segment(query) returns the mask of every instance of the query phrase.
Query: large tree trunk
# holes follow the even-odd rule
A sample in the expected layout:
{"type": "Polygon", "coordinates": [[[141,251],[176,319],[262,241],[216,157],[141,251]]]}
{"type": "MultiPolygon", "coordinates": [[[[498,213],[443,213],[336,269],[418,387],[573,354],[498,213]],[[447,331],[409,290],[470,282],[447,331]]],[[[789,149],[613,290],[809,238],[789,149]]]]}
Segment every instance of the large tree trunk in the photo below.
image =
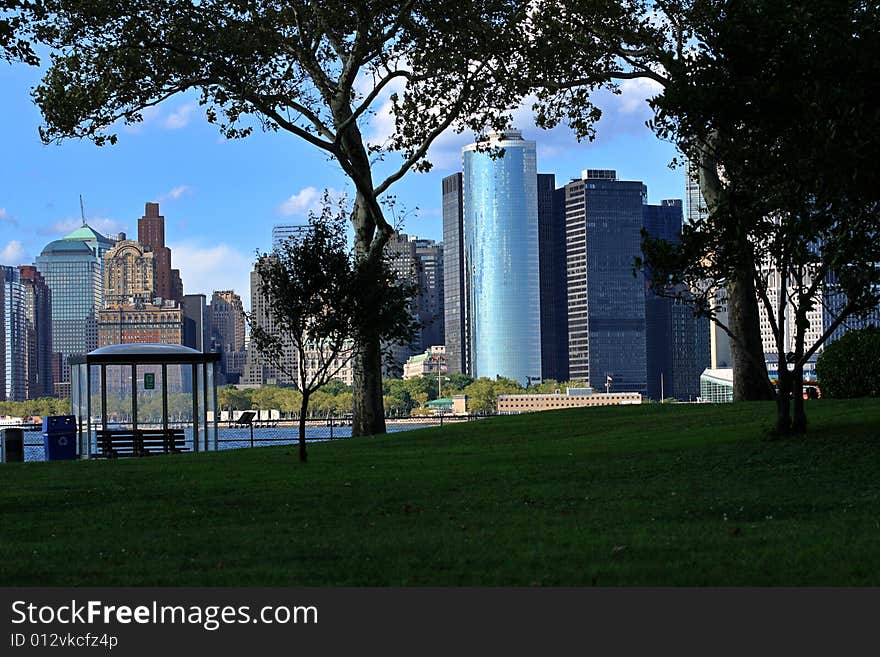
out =
{"type": "MultiPolygon", "coordinates": [[[[733,337],[730,342],[733,376],[734,401],[763,401],[775,399],[764,362],[764,352],[761,337],[758,301],[754,283],[754,262],[748,255],[751,251],[745,232],[743,228],[739,233],[736,251],[744,257],[740,262],[735,275],[728,286],[728,327],[733,337]]],[[[710,212],[720,204],[724,186],[718,174],[717,164],[711,154],[711,143],[708,143],[696,163],[701,194],[710,212]]]]}
{"type": "MultiPolygon", "coordinates": [[[[365,317],[360,328],[360,339],[354,350],[353,361],[353,411],[352,436],[362,436],[386,433],[382,377],[382,361],[381,338],[369,318],[365,317]]],[[[367,268],[383,256],[383,247],[386,240],[377,230],[378,221],[373,215],[377,206],[358,193],[354,216],[355,246],[358,257],[367,260],[367,268]]],[[[376,297],[382,294],[382,290],[363,290],[364,295],[376,297]]]]}
{"type": "Polygon", "coordinates": [[[352,436],[361,436],[386,433],[382,378],[382,364],[380,340],[377,334],[364,335],[361,343],[357,345],[353,359],[354,378],[353,393],[353,413],[352,436]]]}
{"type": "Polygon", "coordinates": [[[734,401],[766,401],[774,399],[774,393],[765,364],[763,343],[761,338],[759,308],[751,270],[742,267],[737,281],[731,281],[728,290],[728,315],[730,332],[735,336],[730,345],[733,373],[734,401]]]}

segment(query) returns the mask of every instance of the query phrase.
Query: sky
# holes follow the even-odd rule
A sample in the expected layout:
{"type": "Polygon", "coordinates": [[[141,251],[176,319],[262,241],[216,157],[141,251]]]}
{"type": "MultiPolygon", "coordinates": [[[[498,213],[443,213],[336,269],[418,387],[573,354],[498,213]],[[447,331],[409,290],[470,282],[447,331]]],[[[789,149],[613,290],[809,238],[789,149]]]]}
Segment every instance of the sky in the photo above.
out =
{"type": "MultiPolygon", "coordinates": [[[[289,134],[256,131],[244,140],[226,140],[205,118],[193,95],[176,95],[145,114],[144,122],[135,126],[120,126],[118,144],[99,147],[88,141],[71,140],[46,146],[39,140],[40,112],[30,99],[30,90],[40,79],[40,70],[0,62],[0,123],[6,131],[0,143],[0,265],[30,264],[48,242],[63,236],[81,223],[79,200],[81,194],[88,223],[111,237],[122,231],[136,240],[137,218],[143,215],[145,202],[158,202],[166,221],[166,242],[172,249],[172,265],[181,270],[185,293],[210,293],[217,289],[235,289],[249,308],[249,273],[257,251],[270,249],[272,225],[304,222],[325,188],[338,192],[352,189],[336,163],[314,147],[289,134]]],[[[650,82],[626,81],[619,96],[603,93],[597,104],[604,110],[596,141],[579,143],[567,126],[545,131],[535,127],[528,107],[516,111],[516,127],[537,143],[538,172],[556,174],[559,187],[587,168],[616,169],[620,179],[645,181],[651,202],[684,197],[685,179],[683,169],[669,166],[676,154],[673,145],[659,141],[645,125],[651,114],[645,99],[657,92],[650,82]]],[[[426,174],[410,172],[390,189],[405,212],[403,232],[425,238],[442,240],[441,178],[461,170],[461,148],[474,138],[472,134],[442,134],[428,154],[435,167],[426,174]]],[[[389,131],[390,119],[380,110],[362,130],[370,139],[379,140],[389,131]]]]}

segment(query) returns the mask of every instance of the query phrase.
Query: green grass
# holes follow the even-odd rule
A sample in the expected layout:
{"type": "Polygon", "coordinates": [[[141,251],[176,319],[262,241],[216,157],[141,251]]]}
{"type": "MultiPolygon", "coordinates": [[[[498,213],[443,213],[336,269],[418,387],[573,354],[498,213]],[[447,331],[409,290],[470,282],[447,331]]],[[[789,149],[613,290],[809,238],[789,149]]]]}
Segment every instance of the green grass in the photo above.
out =
{"type": "Polygon", "coordinates": [[[809,403],[811,433],[804,439],[764,441],[774,416],[771,405],[655,405],[566,411],[502,418],[382,437],[310,446],[310,463],[301,467],[291,446],[114,461],[0,465],[0,585],[880,585],[880,401],[809,403]]]}

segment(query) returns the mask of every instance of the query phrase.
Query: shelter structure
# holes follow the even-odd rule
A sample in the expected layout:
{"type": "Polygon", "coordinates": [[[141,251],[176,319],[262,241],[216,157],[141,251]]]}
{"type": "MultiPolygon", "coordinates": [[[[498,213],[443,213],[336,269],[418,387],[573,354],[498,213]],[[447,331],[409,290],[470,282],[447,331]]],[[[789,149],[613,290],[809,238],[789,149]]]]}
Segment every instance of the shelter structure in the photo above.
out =
{"type": "Polygon", "coordinates": [[[133,454],[143,447],[143,436],[178,436],[170,451],[205,451],[217,449],[216,376],[215,367],[221,356],[217,353],[203,353],[181,345],[140,343],[110,345],[71,359],[71,392],[72,412],[77,417],[78,453],[83,458],[103,455],[98,442],[114,434],[131,436],[133,454]]]}

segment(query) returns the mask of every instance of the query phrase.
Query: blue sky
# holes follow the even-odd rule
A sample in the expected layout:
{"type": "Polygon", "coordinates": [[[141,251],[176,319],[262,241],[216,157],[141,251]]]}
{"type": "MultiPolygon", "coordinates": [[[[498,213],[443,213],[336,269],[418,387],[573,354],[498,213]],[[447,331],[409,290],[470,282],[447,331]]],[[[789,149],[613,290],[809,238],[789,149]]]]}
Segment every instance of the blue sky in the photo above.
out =
{"type": "MultiPolygon", "coordinates": [[[[269,249],[271,227],[277,223],[301,223],[323,189],[346,190],[346,181],[336,164],[316,149],[288,134],[255,132],[245,140],[227,141],[205,120],[203,111],[191,96],[175,96],[145,115],[145,122],[135,127],[120,127],[118,144],[100,148],[85,140],[45,146],[39,140],[40,115],[28,92],[39,79],[39,70],[0,63],[0,124],[5,127],[0,159],[0,265],[30,264],[45,244],[80,225],[79,194],[83,196],[88,223],[109,235],[124,231],[136,238],[136,221],[143,213],[145,201],[158,201],[166,222],[166,240],[173,250],[173,265],[181,269],[186,293],[210,293],[215,289],[235,288],[248,306],[248,274],[257,249],[269,249]]],[[[615,168],[622,179],[642,180],[648,185],[650,202],[684,197],[684,170],[668,168],[676,150],[657,139],[643,124],[651,116],[644,100],[653,90],[647,82],[628,81],[621,96],[603,95],[600,105],[605,112],[596,141],[578,144],[567,127],[546,131],[536,129],[526,108],[516,113],[518,127],[538,145],[538,171],[556,174],[559,185],[588,168],[615,168]]],[[[441,240],[441,178],[460,169],[460,148],[472,140],[472,135],[443,134],[430,153],[436,167],[427,174],[409,173],[390,190],[408,210],[404,231],[410,234],[441,240]]],[[[380,139],[389,124],[380,112],[364,130],[365,135],[380,139]]]]}

